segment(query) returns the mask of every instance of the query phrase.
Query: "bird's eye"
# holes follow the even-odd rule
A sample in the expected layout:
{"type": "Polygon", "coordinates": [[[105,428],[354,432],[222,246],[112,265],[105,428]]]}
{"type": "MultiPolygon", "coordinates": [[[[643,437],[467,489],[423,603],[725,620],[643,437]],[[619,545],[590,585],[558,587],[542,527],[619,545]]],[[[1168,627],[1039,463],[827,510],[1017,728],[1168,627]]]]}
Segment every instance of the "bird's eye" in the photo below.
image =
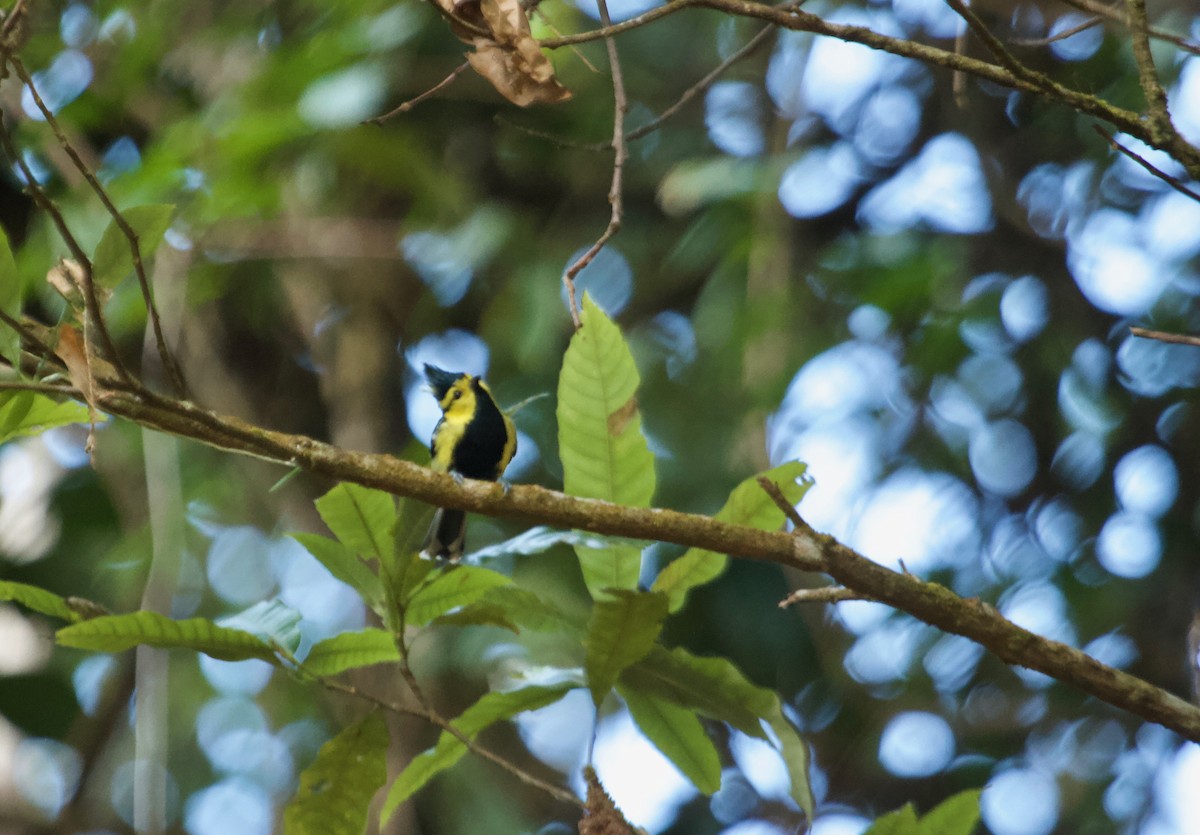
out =
{"type": "Polygon", "coordinates": [[[452,400],[458,400],[462,394],[461,390],[455,390],[452,394],[452,400]]]}

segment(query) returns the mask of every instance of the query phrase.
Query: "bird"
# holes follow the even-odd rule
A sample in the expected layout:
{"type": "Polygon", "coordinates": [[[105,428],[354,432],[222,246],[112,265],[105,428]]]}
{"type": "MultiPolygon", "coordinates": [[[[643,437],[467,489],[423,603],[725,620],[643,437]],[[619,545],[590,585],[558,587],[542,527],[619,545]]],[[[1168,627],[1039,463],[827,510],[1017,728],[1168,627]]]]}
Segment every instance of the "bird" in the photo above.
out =
{"type": "MultiPolygon", "coordinates": [[[[517,438],[513,422],[497,405],[487,384],[478,376],[444,370],[431,364],[424,364],[425,376],[442,412],[430,441],[431,469],[449,473],[458,478],[498,481],[516,452],[517,438]]],[[[465,542],[466,512],[460,510],[440,508],[436,513],[421,549],[422,554],[455,562],[462,557],[465,542]]]]}

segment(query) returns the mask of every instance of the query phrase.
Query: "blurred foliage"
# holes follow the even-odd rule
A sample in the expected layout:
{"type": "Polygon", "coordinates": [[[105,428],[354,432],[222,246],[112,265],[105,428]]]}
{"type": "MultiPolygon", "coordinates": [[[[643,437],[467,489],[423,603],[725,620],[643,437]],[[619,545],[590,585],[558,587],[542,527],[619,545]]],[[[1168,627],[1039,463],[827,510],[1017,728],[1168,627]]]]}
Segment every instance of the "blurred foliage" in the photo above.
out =
{"type": "MultiPolygon", "coordinates": [[[[1084,119],[1051,102],[970,80],[956,97],[950,72],[791,32],[726,71],[720,83],[630,149],[622,230],[579,283],[623,331],[639,381],[635,414],[655,465],[653,505],[714,514],[748,476],[799,457],[815,481],[799,508],[808,520],[868,554],[997,605],[1009,617],[1183,695],[1192,687],[1185,637],[1197,605],[1198,490],[1197,351],[1131,339],[1129,323],[1200,333],[1196,205],[1108,149],[1084,119]]],[[[381,128],[360,123],[431,88],[463,60],[464,48],[431,6],[378,0],[263,2],[34,3],[24,62],[120,208],[175,206],[158,252],[159,296],[197,402],[264,425],[421,461],[435,410],[417,375],[423,360],[485,374],[502,405],[556,390],[572,330],[559,275],[607,222],[610,155],[574,147],[610,137],[612,92],[600,41],[547,53],[572,101],[523,111],[471,73],[381,128]]],[[[962,790],[983,787],[982,820],[995,833],[1183,831],[1183,791],[1200,772],[1197,748],[874,604],[778,610],[791,586],[819,582],[737,559],[663,623],[662,646],[627,670],[718,655],[746,674],[745,693],[774,693],[811,746],[819,822],[860,832],[874,816],[909,802],[928,810],[962,790]]],[[[338,741],[372,727],[361,704],[318,691],[255,660],[235,665],[177,652],[171,663],[169,792],[172,826],[197,833],[273,830],[307,765],[337,769],[338,741]]],[[[147,493],[140,429],[116,422],[99,429],[94,467],[81,451],[86,430],[59,428],[0,450],[0,541],[5,579],[135,611],[150,567],[147,493]]],[[[280,468],[184,443],[179,454],[188,524],[172,615],[216,619],[274,598],[303,613],[299,651],[379,622],[287,533],[325,531],[312,501],[333,487],[302,475],[272,492],[280,468]]],[[[128,827],[134,770],[127,661],[46,648],[44,621],[0,610],[13,655],[0,688],[17,794],[4,823],[71,830],[128,827]]],[[[432,630],[411,648],[411,665],[446,716],[460,715],[496,682],[536,674],[528,659],[576,659],[562,633],[476,624],[432,630]]],[[[745,732],[705,720],[724,771],[713,797],[657,782],[656,832],[715,834],[754,821],[788,832],[800,814],[770,769],[782,767],[745,732]]],[[[644,124],[756,32],[756,24],[691,9],[618,38],[631,100],[629,128],[644,124]]],[[[575,812],[469,756],[396,811],[395,832],[531,831],[575,812]]],[[[106,246],[111,222],[10,77],[0,88],[18,145],[87,252],[106,246]]],[[[1141,99],[1126,32],[1114,25],[1014,50],[1064,83],[1136,109],[1141,99]]],[[[12,247],[25,312],[53,324],[65,310],[44,276],[67,250],[9,168],[0,186],[0,222],[12,247]]],[[[590,595],[574,552],[590,544],[569,539],[488,560],[523,590],[584,628],[590,595]]],[[[590,714],[576,709],[560,725],[500,724],[483,732],[484,742],[557,784],[579,764],[569,741],[590,714]]],[[[940,2],[806,3],[805,10],[950,46],[958,21],[940,2]]],[[[522,444],[510,478],[560,488],[565,479],[553,404],[541,399],[516,415],[522,444]]],[[[1004,40],[1044,38],[1082,21],[1066,4],[975,4],[1004,40]]],[[[1200,58],[1159,40],[1154,51],[1178,123],[1200,136],[1200,58]]],[[[137,367],[147,323],[135,282],[124,280],[105,308],[124,356],[137,367]]],[[[582,4],[544,3],[532,20],[535,37],[594,27],[582,4]]],[[[1200,20],[1189,3],[1155,6],[1155,24],[1196,38],[1200,20]]],[[[433,728],[400,721],[405,758],[443,746],[433,728]]],[[[470,551],[521,533],[513,524],[474,519],[470,551]]],[[[7,396],[0,407],[5,436],[34,428],[26,403],[7,396]]],[[[641,752],[597,769],[619,805],[636,802],[615,785],[641,752]]],[[[645,587],[681,550],[654,545],[638,579],[645,587]]],[[[365,585],[354,558],[319,547],[350,585],[365,585]]],[[[376,693],[399,689],[393,676],[367,669],[355,682],[376,693]]],[[[0,310],[15,311],[11,265],[0,256],[0,310]]],[[[608,696],[600,729],[618,728],[619,704],[608,696]]],[[[1168,158],[1117,137],[1177,175],[1168,158]]],[[[368,631],[354,651],[386,653],[368,631]]],[[[37,427],[68,419],[46,406],[37,427]]],[[[152,239],[163,214],[145,215],[152,239]]],[[[0,357],[15,347],[0,331],[0,357]]]]}

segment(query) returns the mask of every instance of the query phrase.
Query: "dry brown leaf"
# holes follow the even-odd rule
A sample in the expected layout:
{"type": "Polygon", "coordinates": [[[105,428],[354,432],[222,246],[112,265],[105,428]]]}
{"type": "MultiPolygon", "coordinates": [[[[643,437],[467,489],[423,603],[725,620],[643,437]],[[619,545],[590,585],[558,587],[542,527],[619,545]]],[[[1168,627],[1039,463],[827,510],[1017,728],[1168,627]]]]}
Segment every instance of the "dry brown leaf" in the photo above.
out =
{"type": "MultiPolygon", "coordinates": [[[[58,263],[48,271],[46,278],[48,283],[74,308],[79,309],[84,307],[84,300],[82,285],[84,277],[82,266],[76,261],[69,259],[60,259],[58,263]]],[[[101,305],[105,304],[111,295],[111,291],[97,286],[96,291],[101,305]]]]}
{"type": "Polygon", "coordinates": [[[519,106],[562,102],[571,98],[571,93],[557,81],[552,64],[533,37],[527,15],[519,0],[436,0],[440,5],[454,16],[490,32],[490,37],[481,35],[451,21],[451,26],[457,36],[474,45],[476,51],[467,55],[472,68],[491,83],[500,94],[519,106]]]}

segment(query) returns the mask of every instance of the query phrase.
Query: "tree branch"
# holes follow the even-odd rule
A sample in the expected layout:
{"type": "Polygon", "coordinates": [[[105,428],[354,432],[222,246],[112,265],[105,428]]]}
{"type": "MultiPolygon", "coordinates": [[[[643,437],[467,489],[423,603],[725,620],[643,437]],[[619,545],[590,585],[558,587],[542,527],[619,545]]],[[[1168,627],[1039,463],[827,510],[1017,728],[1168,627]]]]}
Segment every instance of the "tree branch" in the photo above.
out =
{"type": "Polygon", "coordinates": [[[766,531],[725,523],[709,517],[663,509],[625,507],[602,501],[574,497],[536,486],[514,486],[507,490],[497,483],[466,480],[460,485],[452,476],[384,455],[345,451],[308,437],[272,431],[143,390],[122,390],[120,381],[101,380],[97,400],[108,413],[221,449],[257,457],[341,481],[347,481],[450,508],[604,534],[674,543],[768,562],[801,571],[823,571],[844,586],[903,611],[937,628],[975,640],[1007,663],[1034,669],[1132,714],[1168,728],[1193,741],[1200,741],[1200,708],[1130,674],[1103,664],[1074,647],[1035,635],[1004,618],[993,607],[981,601],[963,599],[945,587],[876,564],[828,536],[799,530],[792,534],[766,531]]]}
{"type": "Polygon", "coordinates": [[[1113,134],[1099,125],[1093,125],[1094,130],[1107,141],[1111,147],[1131,159],[1154,176],[1161,179],[1177,191],[1191,199],[1200,202],[1200,195],[1193,191],[1177,178],[1160,169],[1141,156],[1117,142],[1113,134]]]}
{"type": "Polygon", "coordinates": [[[1133,53],[1138,69],[1139,80],[1147,106],[1147,114],[1151,132],[1158,136],[1160,142],[1164,142],[1172,135],[1176,133],[1169,114],[1167,96],[1158,77],[1149,41],[1147,14],[1144,0],[1126,0],[1128,19],[1133,53]]]}

